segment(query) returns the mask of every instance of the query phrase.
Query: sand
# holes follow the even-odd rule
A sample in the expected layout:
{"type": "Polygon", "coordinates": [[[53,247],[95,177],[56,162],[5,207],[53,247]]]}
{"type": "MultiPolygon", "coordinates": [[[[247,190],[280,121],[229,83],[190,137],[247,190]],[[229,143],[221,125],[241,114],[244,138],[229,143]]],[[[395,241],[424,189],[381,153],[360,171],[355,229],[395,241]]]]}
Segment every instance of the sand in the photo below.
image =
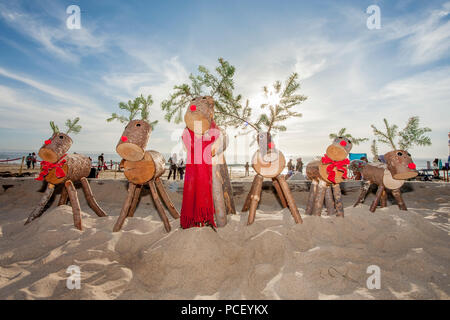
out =
{"type": "MultiPolygon", "coordinates": [[[[113,233],[112,228],[126,195],[126,182],[118,180],[95,180],[90,183],[99,203],[110,216],[100,219],[88,208],[81,189],[78,190],[82,211],[84,231],[74,229],[70,206],[56,207],[56,200],[42,217],[23,227],[24,220],[42,195],[41,183],[30,179],[0,179],[0,232],[0,299],[450,299],[450,252],[449,245],[450,185],[443,183],[413,183],[404,195],[409,211],[401,211],[389,202],[389,206],[370,214],[368,206],[375,195],[369,195],[365,204],[354,208],[350,205],[358,198],[355,190],[344,195],[345,218],[304,216],[304,210],[307,192],[293,191],[304,221],[302,225],[295,225],[289,211],[281,208],[272,190],[264,190],[254,225],[246,226],[247,212],[229,217],[229,224],[216,232],[210,228],[179,229],[179,221],[171,219],[172,232],[166,234],[146,188],[134,217],[128,219],[121,232],[113,233]],[[69,290],[66,285],[67,268],[72,265],[80,266],[81,273],[81,289],[69,290]],[[368,289],[366,283],[368,276],[367,267],[377,265],[381,271],[381,289],[368,289]]],[[[181,188],[177,185],[165,182],[177,208],[181,206],[181,188]]],[[[244,190],[239,190],[235,200],[239,210],[242,205],[250,183],[244,183],[244,190]]]]}

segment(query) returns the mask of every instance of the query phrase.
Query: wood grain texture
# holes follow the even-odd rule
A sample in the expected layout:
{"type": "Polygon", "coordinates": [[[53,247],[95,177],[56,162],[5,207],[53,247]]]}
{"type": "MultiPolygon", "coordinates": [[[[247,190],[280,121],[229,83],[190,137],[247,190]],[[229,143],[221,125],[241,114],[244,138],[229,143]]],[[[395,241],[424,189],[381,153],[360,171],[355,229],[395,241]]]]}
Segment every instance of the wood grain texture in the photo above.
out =
{"type": "Polygon", "coordinates": [[[29,223],[43,214],[45,207],[52,196],[54,192],[55,186],[55,185],[49,183],[39,203],[32,211],[27,219],[25,223],[25,225],[29,223]]]}
{"type": "Polygon", "coordinates": [[[378,188],[376,195],[376,196],[370,207],[370,211],[374,213],[377,207],[380,202],[381,197],[383,192],[385,188],[381,185],[379,185],[378,188]]]}
{"type": "Polygon", "coordinates": [[[179,219],[180,215],[178,211],[174,205],[171,199],[167,193],[165,188],[160,178],[156,178],[155,180],[155,184],[159,193],[169,212],[174,219],[179,219]]]}
{"type": "Polygon", "coordinates": [[[129,183],[128,188],[128,192],[127,197],[122,207],[121,211],[117,220],[113,228],[113,232],[117,232],[120,231],[128,215],[131,204],[132,203],[136,188],[136,185],[130,182],[129,183]]]}
{"type": "Polygon", "coordinates": [[[327,186],[326,190],[325,191],[325,205],[327,209],[327,215],[331,216],[336,215],[335,205],[332,191],[331,186],[327,186]]]}
{"type": "Polygon", "coordinates": [[[326,190],[327,185],[325,181],[321,180],[319,180],[319,182],[316,195],[314,202],[313,210],[312,214],[316,216],[321,216],[322,209],[324,205],[325,190],[326,190]]]}
{"type": "Polygon", "coordinates": [[[171,230],[171,226],[167,217],[159,197],[156,189],[155,182],[152,180],[148,182],[148,184],[150,188],[150,192],[156,208],[158,213],[160,217],[163,222],[165,230],[168,232],[172,231],[171,230]]]}
{"type": "Polygon", "coordinates": [[[344,217],[344,209],[342,199],[342,195],[341,191],[340,186],[339,184],[332,184],[333,193],[334,201],[336,212],[336,216],[340,217],[344,217]]]}
{"type": "Polygon", "coordinates": [[[298,210],[298,209],[288,185],[283,175],[281,175],[276,178],[278,181],[285,197],[289,208],[292,215],[296,224],[301,223],[303,222],[298,210]]]}
{"type": "Polygon", "coordinates": [[[285,208],[287,207],[287,202],[285,197],[283,193],[279,183],[277,179],[276,178],[272,178],[272,182],[277,195],[280,201],[282,207],[285,208]]]}
{"type": "Polygon", "coordinates": [[[139,202],[140,196],[142,189],[143,186],[139,184],[140,185],[136,185],[136,189],[135,189],[132,201],[127,215],[129,217],[133,217],[136,210],[137,206],[139,202]]]}
{"type": "Polygon", "coordinates": [[[393,191],[392,189],[392,194],[394,197],[400,210],[408,211],[405,203],[402,197],[400,189],[394,189],[393,191]]]}
{"type": "Polygon", "coordinates": [[[307,204],[305,212],[306,215],[311,215],[313,210],[314,205],[314,201],[316,196],[318,185],[318,180],[313,180],[311,183],[307,204]]]}
{"type": "Polygon", "coordinates": [[[254,222],[257,208],[260,200],[262,188],[262,184],[264,179],[261,175],[257,174],[255,177],[254,184],[255,184],[251,194],[250,201],[249,211],[248,222],[247,224],[250,225],[254,222]]]}

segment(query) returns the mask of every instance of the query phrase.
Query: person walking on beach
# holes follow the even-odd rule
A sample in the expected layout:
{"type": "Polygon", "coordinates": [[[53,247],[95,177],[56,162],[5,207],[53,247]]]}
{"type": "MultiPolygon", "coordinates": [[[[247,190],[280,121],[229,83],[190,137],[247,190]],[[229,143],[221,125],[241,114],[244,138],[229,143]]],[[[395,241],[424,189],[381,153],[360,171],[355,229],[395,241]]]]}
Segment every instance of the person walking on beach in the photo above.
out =
{"type": "Polygon", "coordinates": [[[101,155],[98,156],[98,171],[101,171],[103,167],[104,163],[104,155],[102,152],[101,155]]]}
{"type": "Polygon", "coordinates": [[[32,166],[34,170],[35,168],[35,166],[37,162],[37,157],[34,151],[32,154],[32,166]]]}
{"type": "Polygon", "coordinates": [[[245,167],[245,177],[249,176],[249,162],[246,162],[245,167]]]}
{"type": "Polygon", "coordinates": [[[298,172],[302,173],[303,168],[303,164],[302,159],[301,157],[297,159],[296,170],[298,172]]]}
{"type": "Polygon", "coordinates": [[[181,180],[183,180],[185,165],[184,166],[184,161],[185,160],[181,159],[178,165],[178,171],[180,179],[181,180]]]}
{"type": "Polygon", "coordinates": [[[174,157],[170,157],[172,158],[169,158],[169,171],[168,180],[170,180],[170,178],[172,175],[173,173],[173,180],[176,180],[176,176],[177,166],[174,157]]]}
{"type": "Polygon", "coordinates": [[[26,161],[27,169],[30,169],[31,167],[32,160],[32,156],[30,152],[26,158],[26,161]]]}
{"type": "Polygon", "coordinates": [[[286,179],[290,177],[293,174],[294,166],[292,162],[292,159],[290,159],[287,165],[288,171],[287,176],[286,174],[286,179]]]}
{"type": "Polygon", "coordinates": [[[439,159],[435,158],[433,162],[433,168],[434,178],[438,179],[440,178],[439,169],[438,162],[439,164],[439,159]]]}

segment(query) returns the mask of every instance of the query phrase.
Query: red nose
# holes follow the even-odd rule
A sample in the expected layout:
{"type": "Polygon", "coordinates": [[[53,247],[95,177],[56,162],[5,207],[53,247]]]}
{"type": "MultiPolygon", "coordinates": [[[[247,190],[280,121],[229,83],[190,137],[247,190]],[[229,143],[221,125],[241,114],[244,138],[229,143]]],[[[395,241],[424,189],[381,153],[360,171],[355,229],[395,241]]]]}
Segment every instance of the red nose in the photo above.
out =
{"type": "Polygon", "coordinates": [[[45,140],[44,144],[45,143],[47,145],[51,143],[51,140],[45,140]]]}
{"type": "Polygon", "coordinates": [[[122,136],[121,139],[124,143],[125,142],[129,139],[125,136],[122,136]]]}
{"type": "Polygon", "coordinates": [[[340,145],[345,147],[347,145],[346,141],[342,140],[340,143],[340,145]]]}
{"type": "Polygon", "coordinates": [[[196,105],[191,105],[190,108],[191,111],[196,111],[196,105]]]}
{"type": "Polygon", "coordinates": [[[275,146],[273,142],[270,142],[268,145],[269,149],[273,149],[275,146]]]}
{"type": "Polygon", "coordinates": [[[412,169],[416,169],[416,165],[413,163],[409,163],[408,166],[408,168],[412,169]]]}

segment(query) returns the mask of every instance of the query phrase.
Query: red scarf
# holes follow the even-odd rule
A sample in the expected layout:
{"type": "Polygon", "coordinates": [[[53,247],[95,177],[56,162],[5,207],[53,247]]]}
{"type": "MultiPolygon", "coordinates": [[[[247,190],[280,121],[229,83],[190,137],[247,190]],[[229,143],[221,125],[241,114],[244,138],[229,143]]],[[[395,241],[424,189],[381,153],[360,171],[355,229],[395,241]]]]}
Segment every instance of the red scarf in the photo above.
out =
{"type": "Polygon", "coordinates": [[[335,161],[331,159],[325,154],[322,158],[322,164],[329,164],[326,169],[328,174],[328,180],[334,183],[336,183],[335,179],[336,173],[333,169],[336,167],[337,170],[342,172],[344,173],[342,177],[343,179],[347,179],[347,170],[346,165],[350,164],[349,159],[346,159],[339,161],[335,161]]]}
{"type": "MultiPolygon", "coordinates": [[[[180,217],[180,222],[183,229],[208,225],[215,227],[214,214],[215,213],[212,192],[212,163],[211,148],[212,144],[218,136],[216,132],[212,132],[211,140],[206,140],[204,135],[200,137],[196,137],[193,131],[187,128],[183,132],[182,138],[187,150],[187,158],[184,184],[182,205],[180,217]],[[197,149],[201,147],[201,152],[197,149]]],[[[217,128],[213,121],[210,128],[217,128]]]]}
{"type": "Polygon", "coordinates": [[[41,181],[45,178],[44,177],[48,175],[49,171],[53,169],[54,167],[55,169],[56,167],[55,174],[57,178],[61,178],[66,176],[66,174],[62,168],[62,166],[66,163],[66,159],[62,159],[67,155],[65,153],[60,159],[57,163],[53,163],[46,161],[41,161],[41,171],[39,175],[35,180],[41,181]]]}

